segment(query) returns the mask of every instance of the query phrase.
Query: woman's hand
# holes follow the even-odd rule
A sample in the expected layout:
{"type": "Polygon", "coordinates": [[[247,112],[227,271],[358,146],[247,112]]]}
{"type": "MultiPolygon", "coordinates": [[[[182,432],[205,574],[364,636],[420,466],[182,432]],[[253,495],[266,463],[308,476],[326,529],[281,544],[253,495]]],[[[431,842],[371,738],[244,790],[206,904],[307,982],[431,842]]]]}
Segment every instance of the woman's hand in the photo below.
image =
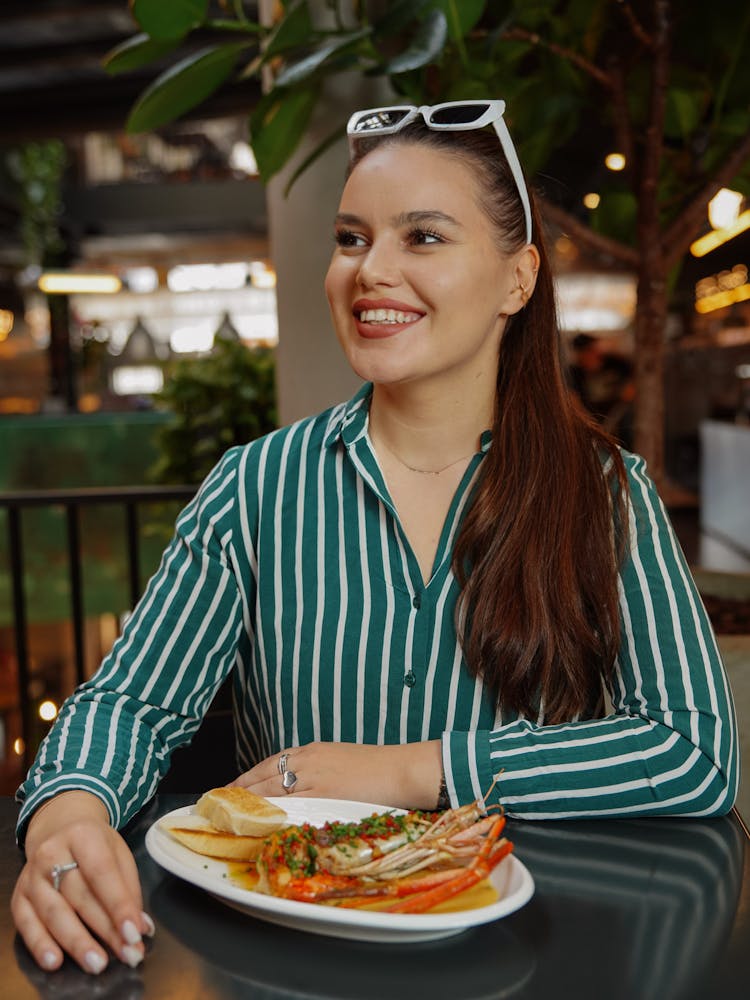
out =
{"type": "MultiPolygon", "coordinates": [[[[287,756],[287,768],[297,776],[297,781],[289,794],[355,800],[411,809],[435,809],[442,775],[440,740],[428,742],[381,746],[343,743],[312,743],[283,751],[287,756]]],[[[278,796],[284,793],[279,766],[280,754],[274,754],[241,775],[232,783],[264,796],[278,796]]]]}
{"type": "Polygon", "coordinates": [[[153,921],[143,912],[140,883],[134,858],[121,836],[109,824],[106,809],[98,798],[86,792],[72,791],[60,794],[40,807],[29,824],[26,841],[27,862],[19,877],[11,901],[11,909],[17,929],[36,962],[45,970],[57,970],[67,952],[86,972],[98,974],[108,965],[109,957],[105,946],[132,968],[142,961],[144,950],[142,934],[153,934],[153,921]],[[52,884],[51,873],[53,866],[74,862],[78,866],[62,875],[57,891],[52,884]]]}

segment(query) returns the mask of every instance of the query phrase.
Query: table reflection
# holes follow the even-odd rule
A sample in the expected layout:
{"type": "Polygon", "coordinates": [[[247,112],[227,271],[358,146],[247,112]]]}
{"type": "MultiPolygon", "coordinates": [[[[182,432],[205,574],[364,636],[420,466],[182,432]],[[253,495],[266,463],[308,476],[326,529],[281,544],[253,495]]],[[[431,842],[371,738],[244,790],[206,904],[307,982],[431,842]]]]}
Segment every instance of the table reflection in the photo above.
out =
{"type": "Polygon", "coordinates": [[[745,844],[739,825],[729,820],[695,821],[674,819],[561,823],[508,823],[517,854],[535,877],[536,893],[525,907],[505,919],[433,942],[400,945],[347,941],[283,928],[243,914],[208,894],[162,871],[146,854],[142,836],[155,817],[178,805],[172,797],[149,810],[127,833],[142,875],[146,905],[158,923],[157,936],[141,969],[131,970],[115,962],[98,981],[79,972],[69,962],[61,973],[49,975],[36,969],[22,946],[17,946],[17,961],[42,998],[82,996],[129,998],[151,997],[252,998],[259,1000],[350,1000],[480,998],[596,997],[676,1000],[701,995],[721,959],[733,924],[741,887],[745,844]]]}
{"type": "Polygon", "coordinates": [[[543,911],[548,933],[542,942],[536,935],[538,962],[533,991],[576,981],[581,995],[595,996],[607,983],[606,996],[666,1000],[697,995],[718,963],[730,935],[742,884],[745,843],[741,829],[728,818],[708,821],[672,819],[561,824],[515,825],[516,853],[534,875],[537,891],[532,904],[543,911]]]}

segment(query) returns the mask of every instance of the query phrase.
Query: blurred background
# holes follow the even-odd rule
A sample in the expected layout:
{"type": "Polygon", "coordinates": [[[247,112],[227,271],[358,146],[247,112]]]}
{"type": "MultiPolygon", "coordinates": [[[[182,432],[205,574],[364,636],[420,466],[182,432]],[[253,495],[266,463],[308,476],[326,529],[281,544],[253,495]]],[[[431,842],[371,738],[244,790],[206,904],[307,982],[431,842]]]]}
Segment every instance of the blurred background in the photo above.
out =
{"type": "Polygon", "coordinates": [[[626,446],[646,453],[723,644],[736,691],[750,703],[750,199],[750,38],[748,13],[720,1],[712,15],[713,48],[706,42],[705,13],[697,3],[464,3],[452,22],[447,3],[209,2],[6,0],[0,9],[0,792],[11,794],[65,695],[97,666],[159,558],[177,512],[225,448],[346,398],[356,386],[331,335],[321,285],[331,246],[328,234],[346,163],[343,126],[355,107],[504,95],[523,164],[544,200],[573,393],[626,446]],[[670,76],[659,121],[658,204],[647,219],[648,166],[653,83],[646,75],[661,57],[658,11],[670,16],[670,76]],[[657,308],[644,308],[649,266],[660,289],[657,308]],[[593,89],[607,74],[609,102],[593,89]]]}

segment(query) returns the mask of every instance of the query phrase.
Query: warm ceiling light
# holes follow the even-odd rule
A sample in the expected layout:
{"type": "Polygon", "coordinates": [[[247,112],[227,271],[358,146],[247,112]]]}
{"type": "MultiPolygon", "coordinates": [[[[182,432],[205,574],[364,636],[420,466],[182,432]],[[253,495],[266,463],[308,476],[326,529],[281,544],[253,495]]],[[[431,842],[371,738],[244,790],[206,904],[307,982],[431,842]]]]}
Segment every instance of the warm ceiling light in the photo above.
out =
{"type": "Polygon", "coordinates": [[[583,203],[585,207],[592,210],[597,208],[600,203],[600,195],[594,192],[590,192],[583,196],[583,203]]]}
{"type": "Polygon", "coordinates": [[[626,165],[626,159],[624,155],[618,152],[614,152],[607,155],[604,161],[607,168],[613,171],[620,171],[624,169],[626,165]]]}
{"type": "Polygon", "coordinates": [[[741,213],[737,218],[734,224],[727,228],[713,230],[692,243],[689,251],[696,257],[702,257],[724,243],[750,228],[750,208],[741,213]]]}
{"type": "Polygon", "coordinates": [[[40,718],[45,721],[51,721],[56,718],[58,711],[57,705],[52,700],[44,700],[39,706],[38,713],[40,718]]]}
{"type": "Polygon", "coordinates": [[[12,311],[8,310],[0,309],[0,342],[5,340],[13,329],[14,321],[14,315],[12,311]]]}
{"type": "Polygon", "coordinates": [[[736,288],[720,291],[714,294],[703,297],[699,299],[695,302],[695,310],[700,313],[704,314],[742,302],[750,300],[750,284],[744,284],[736,288]]]}
{"type": "Polygon", "coordinates": [[[38,286],[41,291],[47,294],[85,294],[89,293],[110,294],[119,292],[122,286],[120,278],[115,275],[107,274],[90,274],[66,272],[45,272],[38,278],[38,286]]]}
{"type": "Polygon", "coordinates": [[[708,203],[708,217],[713,229],[727,229],[732,227],[738,220],[744,196],[739,192],[722,187],[708,203]]]}

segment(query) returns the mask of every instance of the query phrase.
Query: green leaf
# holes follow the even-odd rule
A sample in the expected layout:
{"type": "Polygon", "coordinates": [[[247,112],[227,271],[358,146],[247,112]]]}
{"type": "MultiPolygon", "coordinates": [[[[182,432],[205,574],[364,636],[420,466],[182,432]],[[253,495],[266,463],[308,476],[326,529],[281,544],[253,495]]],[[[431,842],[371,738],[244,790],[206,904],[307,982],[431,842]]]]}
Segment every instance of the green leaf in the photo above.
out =
{"type": "Polygon", "coordinates": [[[179,42],[175,40],[156,41],[142,32],[128,39],[121,43],[104,56],[103,65],[106,71],[113,75],[137,69],[156,61],[177,48],[179,42]]]}
{"type": "Polygon", "coordinates": [[[207,15],[209,0],[131,0],[132,13],[138,24],[154,39],[164,40],[171,39],[180,40],[191,30],[202,24],[207,15]]]}
{"type": "Polygon", "coordinates": [[[436,60],[444,48],[447,39],[448,29],[446,16],[442,10],[432,10],[420,25],[410,46],[383,66],[382,71],[387,74],[398,74],[420,68],[436,60]]]}
{"type": "Polygon", "coordinates": [[[638,207],[637,198],[633,192],[624,190],[611,190],[601,192],[601,200],[598,207],[591,214],[591,226],[595,231],[614,238],[629,245],[633,245],[638,207]]]}
{"type": "Polygon", "coordinates": [[[251,143],[261,177],[265,183],[282,168],[298,145],[307,126],[318,96],[318,87],[307,87],[294,91],[272,92],[257,105],[250,118],[251,143]]]}
{"type": "Polygon", "coordinates": [[[446,17],[450,36],[455,42],[464,38],[470,29],[474,27],[481,17],[487,4],[487,0],[433,0],[433,5],[442,10],[446,17]]]}
{"type": "Polygon", "coordinates": [[[309,7],[307,0],[295,0],[289,7],[283,18],[278,24],[270,36],[263,55],[263,62],[283,52],[300,45],[309,42],[312,31],[312,25],[309,7]]]}
{"type": "Polygon", "coordinates": [[[192,54],[163,73],[144,91],[129,115],[126,127],[128,132],[148,131],[174,120],[206,99],[229,77],[244,46],[239,43],[208,48],[192,54]]]}
{"type": "Polygon", "coordinates": [[[297,179],[325,152],[333,145],[343,137],[345,133],[346,122],[344,121],[338,124],[313,150],[295,169],[286,184],[284,190],[285,197],[288,195],[297,179]]]}
{"type": "Polygon", "coordinates": [[[335,36],[315,51],[298,62],[288,66],[279,73],[275,81],[275,87],[289,87],[297,85],[311,76],[334,54],[358,42],[372,34],[372,28],[368,26],[357,31],[335,36]]]}
{"type": "Polygon", "coordinates": [[[426,7],[434,6],[436,0],[399,0],[399,2],[387,5],[386,12],[374,22],[373,29],[375,36],[379,38],[392,38],[396,36],[421,16],[426,7]]]}
{"type": "Polygon", "coordinates": [[[686,138],[690,136],[700,121],[705,107],[706,99],[706,94],[674,87],[670,87],[667,94],[664,129],[668,136],[686,138]]]}

